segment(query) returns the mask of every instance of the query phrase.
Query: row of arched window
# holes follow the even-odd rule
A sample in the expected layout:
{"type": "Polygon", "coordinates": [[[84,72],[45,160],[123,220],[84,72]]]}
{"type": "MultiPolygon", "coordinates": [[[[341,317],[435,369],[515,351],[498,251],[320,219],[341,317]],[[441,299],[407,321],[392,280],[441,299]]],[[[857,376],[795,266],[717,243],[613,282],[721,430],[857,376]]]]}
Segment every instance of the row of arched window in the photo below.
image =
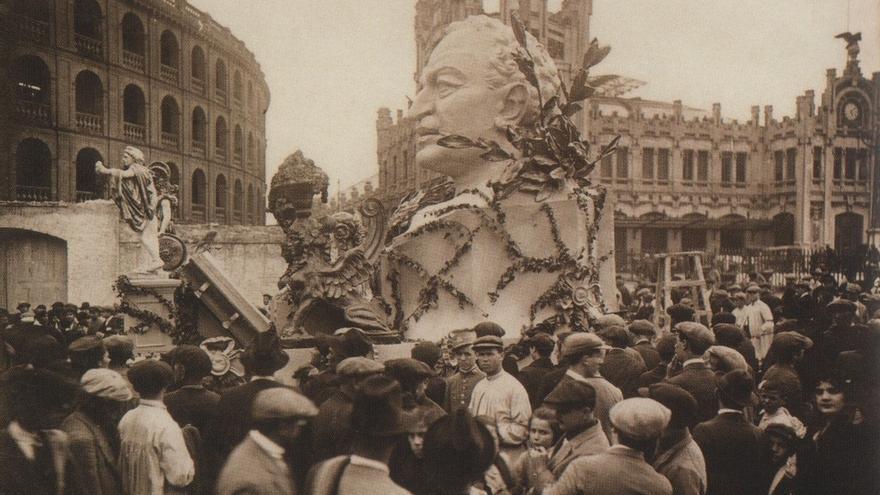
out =
{"type": "MultiPolygon", "coordinates": [[[[36,138],[27,138],[18,143],[15,156],[16,168],[16,199],[23,201],[52,201],[61,199],[53,186],[51,151],[44,141],[36,138]]],[[[230,192],[226,176],[220,172],[214,181],[213,221],[220,223],[255,223],[259,210],[257,201],[262,192],[252,184],[248,184],[246,192],[242,179],[235,179],[230,192]]],[[[171,171],[171,182],[180,187],[179,198],[182,202],[188,197],[191,207],[191,220],[196,221],[207,221],[209,187],[205,171],[197,168],[192,174],[189,187],[182,183],[178,166],[172,162],[166,162],[171,171]]],[[[95,163],[103,158],[97,150],[88,147],[80,150],[76,155],[75,200],[79,202],[97,198],[101,193],[98,179],[95,173],[95,163]]]]}
{"type": "MultiPolygon", "coordinates": [[[[48,67],[39,56],[27,55],[17,59],[12,68],[12,79],[16,96],[16,111],[20,117],[37,125],[51,126],[51,77],[48,67]]],[[[104,111],[104,88],[100,77],[90,70],[83,70],[75,77],[75,126],[85,133],[103,134],[105,130],[104,111]]],[[[144,93],[137,84],[128,84],[122,92],[123,138],[134,143],[148,143],[147,110],[144,93]]],[[[167,95],[161,100],[160,115],[161,144],[179,150],[181,133],[181,113],[175,96],[167,95]]],[[[240,124],[235,124],[231,134],[231,157],[234,164],[253,166],[258,160],[259,141],[250,130],[246,137],[240,124]]],[[[193,108],[190,117],[190,149],[196,154],[206,157],[208,140],[208,118],[204,109],[198,105],[193,108]]],[[[213,125],[214,156],[225,163],[230,157],[230,129],[225,117],[221,115],[216,118],[213,125]]]]}
{"type": "MultiPolygon", "coordinates": [[[[74,46],[82,56],[104,61],[105,21],[101,7],[96,0],[75,0],[73,7],[74,46]]],[[[141,73],[146,71],[149,49],[145,26],[139,15],[133,12],[128,12],[123,16],[120,28],[122,43],[122,64],[141,73]]],[[[53,14],[52,0],[16,0],[13,7],[20,16],[27,18],[25,31],[31,39],[40,42],[48,42],[53,14]]],[[[161,32],[158,52],[159,58],[160,78],[178,85],[187,81],[182,79],[181,47],[176,34],[170,28],[161,32]]],[[[194,91],[204,95],[210,86],[208,64],[204,49],[198,45],[192,48],[190,55],[190,85],[194,91]]],[[[226,62],[218,57],[212,70],[214,94],[217,100],[226,104],[230,81],[226,62]]],[[[241,71],[236,68],[231,81],[233,102],[240,107],[244,105],[244,83],[241,71]]],[[[250,109],[257,109],[257,104],[253,82],[249,80],[247,84],[247,104],[250,109]]]]}

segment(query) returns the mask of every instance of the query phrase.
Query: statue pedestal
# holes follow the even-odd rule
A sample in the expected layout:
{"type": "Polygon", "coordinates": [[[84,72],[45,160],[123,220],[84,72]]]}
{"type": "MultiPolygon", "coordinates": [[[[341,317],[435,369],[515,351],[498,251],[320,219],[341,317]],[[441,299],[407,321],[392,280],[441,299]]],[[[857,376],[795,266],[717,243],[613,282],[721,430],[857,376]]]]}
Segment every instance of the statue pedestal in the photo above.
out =
{"type": "MultiPolygon", "coordinates": [[[[174,344],[172,337],[163,332],[155,325],[150,325],[145,332],[135,332],[130,329],[145,323],[138,319],[126,314],[124,319],[126,332],[131,336],[135,344],[135,351],[142,354],[146,353],[165,352],[173,348],[174,344]]],[[[133,286],[154,291],[164,299],[173,303],[175,289],[181,284],[180,280],[161,278],[131,278],[130,282],[133,286]]],[[[149,294],[131,294],[125,296],[125,301],[134,309],[150,312],[171,321],[171,311],[159,299],[149,294]]]]}
{"type": "MultiPolygon", "coordinates": [[[[557,304],[577,291],[580,297],[594,290],[596,283],[607,307],[581,305],[594,315],[616,309],[613,248],[613,218],[610,212],[603,216],[594,239],[589,241],[591,226],[595,224],[592,205],[584,211],[575,200],[563,197],[538,203],[532,199],[505,200],[500,203],[503,221],[492,207],[453,210],[431,221],[427,227],[410,231],[395,238],[380,258],[380,280],[382,297],[393,309],[392,321],[403,330],[407,338],[437,341],[452,330],[469,327],[486,320],[494,321],[506,329],[508,338],[516,338],[525,330],[559,313],[557,304]],[[562,277],[577,267],[587,268],[588,275],[562,277]],[[600,263],[596,260],[605,256],[609,257],[600,263]]],[[[566,328],[566,322],[555,329],[566,328]]]]}

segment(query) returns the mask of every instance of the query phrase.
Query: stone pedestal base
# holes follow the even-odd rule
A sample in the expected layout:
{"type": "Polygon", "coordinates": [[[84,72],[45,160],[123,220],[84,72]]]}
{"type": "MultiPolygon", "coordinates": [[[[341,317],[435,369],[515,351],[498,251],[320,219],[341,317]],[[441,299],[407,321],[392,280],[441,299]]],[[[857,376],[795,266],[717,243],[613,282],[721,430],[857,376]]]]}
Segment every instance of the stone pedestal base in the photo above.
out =
{"type": "MultiPolygon", "coordinates": [[[[156,325],[152,325],[143,332],[139,333],[131,330],[144,322],[125,314],[125,330],[134,340],[136,353],[142,354],[162,352],[166,352],[174,347],[172,337],[164,333],[156,325]]],[[[154,290],[166,300],[173,302],[175,289],[180,285],[180,280],[156,278],[131,278],[129,282],[136,287],[154,290]]],[[[161,317],[171,321],[171,314],[169,310],[162,302],[152,295],[131,294],[125,297],[125,301],[134,309],[151,312],[161,317]]]]}

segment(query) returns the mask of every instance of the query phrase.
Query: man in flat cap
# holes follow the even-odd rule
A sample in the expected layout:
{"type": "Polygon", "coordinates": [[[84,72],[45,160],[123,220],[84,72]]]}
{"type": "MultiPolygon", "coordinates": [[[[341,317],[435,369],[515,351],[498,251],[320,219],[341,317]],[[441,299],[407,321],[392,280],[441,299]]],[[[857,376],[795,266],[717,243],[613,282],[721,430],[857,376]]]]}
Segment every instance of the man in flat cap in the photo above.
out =
{"type": "Polygon", "coordinates": [[[597,330],[596,333],[605,343],[611,347],[607,352],[599,373],[611,383],[620,389],[625,399],[637,395],[638,381],[641,374],[648,370],[639,352],[631,348],[632,335],[621,325],[612,325],[597,330]]]}
{"type": "Polygon", "coordinates": [[[751,284],[746,290],[747,305],[745,306],[746,312],[746,322],[747,334],[750,338],[756,350],[756,356],[760,364],[765,358],[773,339],[774,317],[770,308],[765,302],[760,299],[761,289],[757,284],[751,284]]]}
{"type": "Polygon", "coordinates": [[[486,376],[476,365],[476,357],[472,345],[476,339],[476,333],[469,329],[450,331],[449,340],[450,351],[456,360],[457,372],[448,379],[443,407],[449,414],[458,409],[464,409],[468,407],[473,390],[477,383],[486,376]]]}
{"type": "Polygon", "coordinates": [[[305,427],[318,411],[310,400],[288,388],[271,388],[259,392],[254,399],[251,413],[252,427],[245,438],[232,452],[219,477],[216,494],[221,495],[237,495],[245,493],[256,495],[293,495],[297,493],[296,487],[301,480],[296,480],[287,463],[289,455],[305,450],[299,441],[305,427]]]}
{"type": "Polygon", "coordinates": [[[819,360],[818,367],[824,370],[831,369],[840,353],[850,351],[864,351],[869,330],[866,326],[855,323],[856,317],[856,307],[851,301],[844,299],[836,299],[826,306],[827,312],[832,316],[832,325],[821,336],[817,345],[818,356],[819,360]]]}
{"type": "Polygon", "coordinates": [[[704,456],[699,447],[693,439],[690,432],[696,421],[697,403],[693,396],[680,387],[666,383],[658,383],[649,387],[648,396],[671,410],[671,420],[661,436],[657,453],[652,463],[657,472],[663,475],[671,482],[674,495],[704,495],[707,487],[707,476],[704,456]]]}
{"type": "Polygon", "coordinates": [[[573,495],[580,494],[603,495],[673,495],[672,487],[669,481],[655,470],[645,459],[655,452],[658,439],[670,421],[671,412],[659,402],[646,398],[631,398],[622,401],[613,407],[610,414],[615,440],[614,445],[601,453],[579,458],[571,462],[555,485],[544,491],[544,495],[573,495]]]}
{"type": "Polygon", "coordinates": [[[681,387],[693,395],[699,405],[697,417],[699,421],[705,421],[714,417],[717,411],[717,401],[715,397],[716,383],[716,376],[703,359],[703,354],[715,343],[714,334],[702,324],[695,322],[681,322],[672,330],[677,337],[677,343],[675,349],[676,358],[682,363],[682,369],[680,373],[667,379],[667,382],[681,387]]]}
{"type": "Polygon", "coordinates": [[[666,311],[670,318],[670,328],[674,328],[678,323],[688,321],[693,321],[695,312],[693,308],[680,302],[679,303],[669,306],[666,311]]]}
{"type": "Polygon", "coordinates": [[[708,481],[707,495],[734,495],[766,493],[769,482],[766,473],[768,464],[767,457],[768,449],[763,431],[750,423],[744,416],[743,409],[752,404],[754,387],[753,379],[747,371],[735,370],[727,373],[718,380],[717,395],[719,407],[717,416],[696,426],[693,435],[705,458],[708,481]]]}
{"type": "Polygon", "coordinates": [[[336,367],[336,373],[340,376],[341,386],[325,402],[320,405],[317,415],[313,423],[313,448],[315,461],[321,461],[336,456],[350,454],[353,433],[350,425],[352,412],[354,405],[354,399],[361,384],[365,379],[385,371],[384,365],[374,360],[363,357],[353,357],[342,360],[336,367]]]}
{"type": "MultiPolygon", "coordinates": [[[[492,321],[484,321],[474,326],[473,329],[477,339],[486,336],[494,336],[502,339],[506,333],[503,327],[492,321]]],[[[513,353],[504,353],[502,364],[502,368],[512,376],[517,377],[519,372],[518,359],[513,353]]]]}
{"type": "Polygon", "coordinates": [[[530,403],[533,410],[540,407],[542,398],[541,394],[543,381],[546,374],[554,367],[551,358],[555,346],[555,342],[551,336],[543,332],[539,332],[529,338],[526,342],[532,361],[529,365],[520,370],[518,378],[525,388],[529,396],[530,403]]]}
{"type": "Polygon", "coordinates": [[[649,320],[634,320],[629,326],[628,330],[633,336],[633,342],[632,349],[639,353],[645,363],[646,369],[649,370],[653,369],[660,363],[660,357],[654,345],[654,343],[658,336],[655,325],[649,320]]]}
{"type": "Polygon", "coordinates": [[[531,415],[531,408],[527,391],[519,381],[502,368],[503,355],[503,343],[500,337],[492,335],[477,338],[472,347],[476,354],[477,365],[486,375],[474,388],[468,408],[473,417],[487,416],[495,420],[497,435],[503,451],[516,451],[528,437],[528,422],[531,415]]]}
{"type": "Polygon", "coordinates": [[[602,376],[599,370],[605,358],[605,354],[610,347],[603,342],[597,335],[591,333],[577,332],[566,338],[563,358],[569,367],[559,384],[568,381],[578,381],[592,386],[596,392],[596,402],[595,413],[606,436],[611,441],[611,426],[609,417],[610,409],[617,403],[623,400],[622,392],[602,376]]]}
{"type": "MultiPolygon", "coordinates": [[[[548,460],[546,456],[538,457],[545,462],[536,462],[537,486],[545,488],[554,483],[562,474],[567,466],[576,458],[600,453],[609,447],[609,443],[593,412],[596,402],[596,391],[591,385],[576,381],[562,381],[544,400],[544,404],[554,410],[565,437],[553,447],[548,460]]],[[[531,451],[523,455],[533,455],[531,451]]]]}
{"type": "Polygon", "coordinates": [[[164,398],[168,411],[178,424],[183,427],[189,424],[199,429],[200,432],[206,432],[206,427],[213,418],[220,400],[220,395],[203,387],[203,379],[211,373],[212,367],[211,359],[205,350],[197,346],[191,345],[180,345],[172,351],[172,360],[171,364],[175,373],[175,380],[179,387],[164,398]]]}
{"type": "Polygon", "coordinates": [[[335,368],[342,360],[352,357],[373,357],[373,345],[362,330],[352,327],[346,327],[337,330],[333,336],[323,336],[318,338],[319,345],[329,347],[328,367],[310,379],[303,387],[303,393],[319,406],[333,394],[339,386],[340,381],[335,368]]]}

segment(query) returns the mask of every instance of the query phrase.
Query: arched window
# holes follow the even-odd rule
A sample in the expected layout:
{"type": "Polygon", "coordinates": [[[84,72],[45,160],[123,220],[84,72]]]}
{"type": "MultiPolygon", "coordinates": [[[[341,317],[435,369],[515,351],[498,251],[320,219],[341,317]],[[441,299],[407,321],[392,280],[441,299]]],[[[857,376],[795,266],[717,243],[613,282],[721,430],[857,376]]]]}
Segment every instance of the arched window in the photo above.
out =
{"type": "Polygon", "coordinates": [[[145,71],[145,57],[146,53],[145,30],[141,20],[134,12],[128,12],[123,16],[122,23],[122,41],[123,51],[122,55],[123,63],[130,68],[134,69],[141,72],[145,71]]]}
{"type": "Polygon", "coordinates": [[[233,98],[237,106],[241,106],[242,102],[243,94],[243,88],[242,77],[240,71],[236,70],[234,75],[233,88],[233,98]]]}
{"type": "Polygon", "coordinates": [[[204,111],[200,106],[196,106],[193,110],[192,115],[192,146],[193,150],[203,155],[206,151],[207,135],[207,119],[204,111]]]}
{"type": "Polygon", "coordinates": [[[84,148],[78,152],[76,159],[76,202],[82,202],[98,198],[98,188],[95,170],[95,163],[98,161],[103,161],[101,154],[96,150],[92,148],[84,148]]]}
{"type": "Polygon", "coordinates": [[[76,48],[79,53],[85,56],[101,60],[103,56],[103,15],[99,4],[94,0],[75,0],[74,5],[74,39],[76,48]]]}
{"type": "Polygon", "coordinates": [[[226,122],[223,116],[217,118],[215,129],[215,152],[219,159],[225,161],[227,154],[227,136],[228,132],[226,122]]]}
{"type": "Polygon", "coordinates": [[[227,71],[226,66],[223,60],[218,59],[216,63],[215,72],[215,89],[218,100],[224,103],[226,102],[227,94],[227,71]]]}
{"type": "Polygon", "coordinates": [[[83,70],[77,76],[75,82],[75,97],[76,119],[77,127],[81,130],[87,132],[100,134],[103,130],[103,87],[100,78],[94,73],[88,70],[83,70]]]}
{"type": "Polygon", "coordinates": [[[242,221],[244,204],[244,192],[241,180],[236,180],[235,182],[233,194],[233,218],[236,223],[241,223],[242,221]]]}
{"type": "Polygon", "coordinates": [[[123,98],[123,135],[128,139],[142,142],[146,142],[146,123],[145,100],[142,90],[136,84],[130,84],[124,89],[123,98]]]}
{"type": "Polygon", "coordinates": [[[253,166],[255,159],[255,148],[253,134],[249,131],[247,141],[247,167],[249,168],[253,166]]]}
{"type": "Polygon", "coordinates": [[[236,124],[234,133],[233,146],[233,155],[235,163],[240,166],[242,161],[243,149],[243,133],[240,125],[236,124]]]}
{"type": "Polygon", "coordinates": [[[178,83],[179,61],[179,46],[176,35],[169,30],[165,30],[161,35],[160,42],[160,74],[161,78],[169,82],[178,83]]]}
{"type": "Polygon", "coordinates": [[[195,46],[192,51],[191,58],[191,78],[193,90],[200,94],[204,94],[207,76],[205,57],[203,49],[199,46],[195,46]]]}
{"type": "Polygon", "coordinates": [[[206,219],[205,215],[207,200],[207,186],[205,174],[202,170],[196,169],[192,176],[191,194],[192,198],[192,216],[195,221],[205,221],[206,219]]]}
{"type": "Polygon", "coordinates": [[[51,119],[51,81],[50,73],[47,66],[40,57],[30,55],[19,57],[14,63],[12,69],[12,82],[14,86],[15,106],[17,117],[32,123],[40,125],[51,125],[51,119]]]}
{"type": "Polygon", "coordinates": [[[255,202],[254,191],[253,186],[249,184],[247,194],[247,203],[246,207],[247,211],[247,223],[253,223],[255,208],[255,202]]]}
{"type": "Polygon", "coordinates": [[[43,141],[33,138],[26,138],[18,144],[16,150],[16,199],[23,201],[48,201],[53,199],[51,170],[52,166],[52,158],[49,148],[43,141]]]}
{"type": "Polygon", "coordinates": [[[48,45],[50,41],[51,23],[53,15],[54,5],[54,0],[13,0],[5,3],[11,6],[11,12],[23,20],[27,27],[19,31],[20,35],[32,42],[39,44],[48,45]]]}
{"type": "Polygon", "coordinates": [[[215,186],[215,216],[219,224],[220,223],[226,223],[227,195],[228,193],[226,179],[224,175],[221,174],[217,176],[215,186]]]}
{"type": "Polygon", "coordinates": [[[180,118],[179,106],[173,96],[168,95],[163,98],[161,105],[161,136],[162,144],[170,147],[177,148],[179,144],[180,118]]]}

